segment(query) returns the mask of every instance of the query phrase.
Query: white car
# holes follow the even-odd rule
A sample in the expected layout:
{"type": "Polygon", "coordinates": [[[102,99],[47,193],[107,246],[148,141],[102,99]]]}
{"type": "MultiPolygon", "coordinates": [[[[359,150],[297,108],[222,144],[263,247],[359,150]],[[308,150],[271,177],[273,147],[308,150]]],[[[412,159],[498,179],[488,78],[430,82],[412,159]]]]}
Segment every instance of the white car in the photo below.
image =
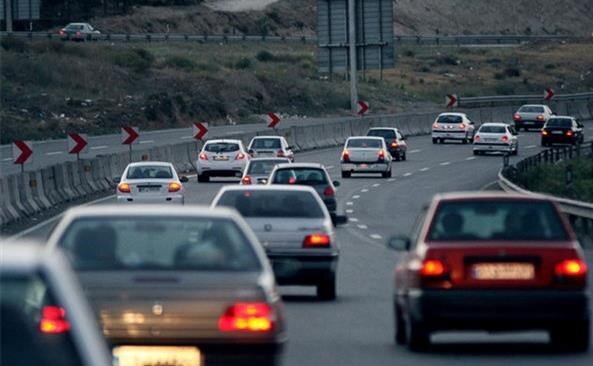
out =
{"type": "Polygon", "coordinates": [[[469,119],[465,113],[441,113],[436,119],[432,127],[432,144],[443,143],[447,140],[458,140],[465,144],[473,141],[475,129],[475,123],[469,119]]]}
{"type": "Polygon", "coordinates": [[[187,182],[188,178],[184,176],[179,177],[173,165],[167,162],[138,162],[129,164],[124,171],[121,178],[116,178],[117,187],[116,191],[118,203],[135,204],[145,203],[154,204],[184,204],[184,188],[183,183],[187,182]]]}
{"type": "Polygon", "coordinates": [[[294,162],[294,153],[285,138],[281,136],[255,136],[248,145],[248,151],[251,157],[273,157],[288,158],[292,162],[294,162]]]}
{"type": "Polygon", "coordinates": [[[522,129],[526,131],[533,128],[539,129],[543,128],[545,124],[554,114],[550,108],[546,105],[524,105],[519,108],[513,116],[515,127],[518,131],[522,129]]]}
{"type": "Polygon", "coordinates": [[[498,152],[509,153],[517,156],[519,148],[519,142],[517,137],[517,133],[514,127],[503,123],[483,123],[480,127],[474,138],[473,149],[474,156],[489,152],[498,152]]]}
{"type": "Polygon", "coordinates": [[[388,150],[384,139],[380,137],[361,136],[359,137],[349,137],[345,143],[341,158],[341,166],[342,178],[349,178],[352,173],[380,173],[382,177],[387,178],[392,176],[392,157],[388,150]]]}
{"type": "Polygon", "coordinates": [[[223,177],[241,177],[250,157],[245,148],[241,140],[221,139],[210,140],[205,143],[198,157],[196,164],[198,178],[198,182],[208,182],[212,176],[223,177]]]}
{"type": "Polygon", "coordinates": [[[277,158],[272,157],[268,158],[257,158],[251,159],[248,163],[240,182],[240,184],[244,185],[259,184],[266,184],[271,173],[278,164],[283,164],[290,163],[290,160],[287,158],[277,158]]]}

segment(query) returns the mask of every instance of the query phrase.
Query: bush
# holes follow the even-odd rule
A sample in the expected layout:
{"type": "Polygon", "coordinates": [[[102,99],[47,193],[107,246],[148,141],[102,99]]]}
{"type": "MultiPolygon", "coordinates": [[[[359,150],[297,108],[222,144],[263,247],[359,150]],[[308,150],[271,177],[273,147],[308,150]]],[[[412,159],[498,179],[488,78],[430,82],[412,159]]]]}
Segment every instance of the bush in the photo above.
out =
{"type": "Polygon", "coordinates": [[[191,60],[185,57],[181,56],[171,56],[166,59],[165,64],[169,67],[187,70],[193,70],[195,66],[195,63],[191,60]]]}
{"type": "Polygon", "coordinates": [[[113,63],[121,67],[129,68],[138,73],[145,73],[151,68],[154,58],[147,50],[141,49],[134,49],[130,50],[126,50],[122,52],[115,54],[113,58],[113,63]]]}
{"type": "Polygon", "coordinates": [[[6,37],[1,37],[0,42],[1,47],[5,50],[7,51],[11,51],[20,53],[24,53],[28,48],[28,44],[23,40],[22,39],[11,36],[4,36],[6,37]]]}
{"type": "Polygon", "coordinates": [[[497,80],[501,80],[505,79],[505,74],[503,73],[496,73],[495,72],[494,77],[497,80]]]}
{"type": "Polygon", "coordinates": [[[261,51],[259,51],[256,56],[256,59],[261,62],[271,62],[275,61],[275,56],[271,53],[269,51],[263,50],[261,51]]]}
{"type": "Polygon", "coordinates": [[[237,69],[242,70],[250,68],[252,63],[250,58],[246,57],[243,57],[235,63],[234,68],[237,69]]]}
{"type": "Polygon", "coordinates": [[[504,72],[506,76],[511,77],[519,77],[521,76],[521,72],[519,68],[515,67],[507,67],[504,72]]]}

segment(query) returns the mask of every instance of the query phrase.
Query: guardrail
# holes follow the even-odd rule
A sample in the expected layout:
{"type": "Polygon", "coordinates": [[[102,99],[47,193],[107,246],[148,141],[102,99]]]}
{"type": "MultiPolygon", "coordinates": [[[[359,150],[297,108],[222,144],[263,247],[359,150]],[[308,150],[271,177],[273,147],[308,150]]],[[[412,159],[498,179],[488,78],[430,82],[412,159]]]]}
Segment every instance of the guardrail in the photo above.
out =
{"type": "MultiPolygon", "coordinates": [[[[285,42],[315,44],[319,41],[316,35],[290,36],[262,35],[210,34],[150,33],[102,33],[97,36],[97,41],[146,42],[162,42],[167,41],[176,42],[285,42]]],[[[558,41],[575,43],[592,41],[589,37],[554,35],[438,35],[433,36],[419,35],[394,35],[394,43],[399,44],[438,45],[459,45],[518,44],[526,42],[549,42],[558,41]]],[[[16,37],[32,39],[60,39],[60,35],[56,32],[47,31],[43,32],[0,32],[0,36],[5,36],[9,34],[16,37]]]]}
{"type": "Polygon", "coordinates": [[[458,107],[470,107],[489,106],[514,104],[541,103],[552,104],[557,102],[568,101],[589,100],[593,100],[593,92],[581,92],[583,93],[560,94],[556,94],[551,101],[545,101],[543,93],[539,95],[519,95],[497,96],[469,97],[458,97],[458,107]]]}

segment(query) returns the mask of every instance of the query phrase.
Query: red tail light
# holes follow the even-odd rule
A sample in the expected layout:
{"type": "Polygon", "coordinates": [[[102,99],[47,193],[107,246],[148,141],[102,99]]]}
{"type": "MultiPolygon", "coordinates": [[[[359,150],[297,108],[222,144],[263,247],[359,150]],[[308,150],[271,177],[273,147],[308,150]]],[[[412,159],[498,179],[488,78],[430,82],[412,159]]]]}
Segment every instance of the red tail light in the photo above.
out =
{"type": "Polygon", "coordinates": [[[326,248],[330,246],[331,241],[329,236],[325,234],[313,234],[306,236],[303,242],[303,247],[308,248],[326,248]]]}
{"type": "Polygon", "coordinates": [[[208,160],[208,155],[205,153],[200,153],[199,158],[201,160],[208,160]]]}
{"type": "Polygon", "coordinates": [[[240,153],[236,155],[235,160],[241,160],[245,159],[246,155],[242,153],[240,153]]]}
{"type": "Polygon", "coordinates": [[[277,157],[285,157],[284,151],[282,150],[278,150],[277,155],[277,157]]]}
{"type": "Polygon", "coordinates": [[[514,114],[513,118],[514,118],[515,121],[520,121],[522,119],[520,114],[514,114]]]}
{"type": "Polygon", "coordinates": [[[539,121],[544,121],[544,117],[543,115],[539,115],[535,118],[539,121]]]}
{"type": "Polygon", "coordinates": [[[70,324],[65,317],[66,313],[64,308],[56,306],[44,306],[42,310],[42,316],[40,321],[39,328],[42,333],[57,334],[66,332],[70,330],[70,324]]]}
{"type": "Polygon", "coordinates": [[[127,183],[120,183],[118,186],[118,190],[122,193],[131,193],[131,188],[129,184],[127,183]]]}
{"type": "Polygon", "coordinates": [[[501,142],[505,142],[505,143],[509,141],[509,138],[506,136],[502,136],[500,139],[501,142]]]}
{"type": "Polygon", "coordinates": [[[62,37],[65,33],[65,31],[64,30],[60,30],[59,33],[62,37]]]}
{"type": "Polygon", "coordinates": [[[581,277],[586,277],[587,273],[587,266],[585,262],[579,259],[571,259],[567,260],[563,260],[555,265],[555,275],[559,277],[566,277],[570,278],[581,277]]]}
{"type": "Polygon", "coordinates": [[[447,270],[445,264],[441,260],[435,259],[425,259],[422,263],[419,273],[422,277],[429,278],[436,278],[445,276],[447,274],[447,270]]]}
{"type": "Polygon", "coordinates": [[[481,139],[482,138],[478,135],[477,134],[474,138],[474,142],[479,142],[481,139]]]}
{"type": "Polygon", "coordinates": [[[247,185],[251,185],[252,183],[251,177],[249,176],[244,176],[242,180],[242,184],[247,185]]]}
{"type": "Polygon", "coordinates": [[[181,190],[182,189],[182,185],[180,183],[176,182],[170,182],[168,186],[168,191],[171,192],[177,192],[181,190]]]}
{"type": "Polygon", "coordinates": [[[334,190],[331,186],[327,186],[323,192],[323,195],[326,197],[333,197],[335,195],[335,191],[334,190]]]}
{"type": "Polygon", "coordinates": [[[383,161],[385,158],[385,151],[381,149],[380,151],[379,149],[378,155],[378,159],[379,161],[383,161]]]}
{"type": "Polygon", "coordinates": [[[399,143],[398,145],[397,141],[393,141],[391,144],[391,147],[393,148],[397,148],[399,147],[399,143]]]}
{"type": "Polygon", "coordinates": [[[550,133],[546,130],[542,130],[541,132],[543,136],[546,136],[550,133]]]}
{"type": "Polygon", "coordinates": [[[434,123],[433,123],[432,127],[433,129],[437,129],[439,128],[439,124],[436,122],[434,123]]]}
{"type": "Polygon", "coordinates": [[[566,133],[566,135],[570,137],[571,136],[573,135],[573,132],[570,130],[569,129],[566,133]]]}
{"type": "Polygon", "coordinates": [[[342,161],[346,162],[350,161],[350,153],[346,150],[344,150],[342,154],[341,159],[342,161]]]}
{"type": "Polygon", "coordinates": [[[82,35],[81,34],[81,32],[77,31],[76,34],[78,36],[82,35]]]}
{"type": "Polygon", "coordinates": [[[223,315],[219,318],[218,325],[219,330],[225,332],[232,332],[236,331],[243,332],[269,332],[273,330],[275,323],[275,318],[273,310],[267,303],[236,303],[228,308],[223,315]]]}
{"type": "Polygon", "coordinates": [[[464,129],[466,127],[465,124],[463,124],[463,123],[459,125],[459,128],[464,129]]]}

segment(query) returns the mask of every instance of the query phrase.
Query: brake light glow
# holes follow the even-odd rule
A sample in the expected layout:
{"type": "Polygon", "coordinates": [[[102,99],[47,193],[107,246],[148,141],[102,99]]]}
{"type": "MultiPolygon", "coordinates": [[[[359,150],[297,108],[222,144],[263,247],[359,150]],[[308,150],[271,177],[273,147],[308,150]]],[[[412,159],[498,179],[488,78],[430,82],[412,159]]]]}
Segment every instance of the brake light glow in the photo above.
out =
{"type": "Polygon", "coordinates": [[[65,33],[65,31],[64,30],[60,30],[59,33],[62,37],[65,33]]]}
{"type": "Polygon", "coordinates": [[[333,197],[335,195],[335,191],[334,190],[331,186],[327,186],[323,192],[323,195],[326,197],[333,197]]]}
{"type": "Polygon", "coordinates": [[[129,184],[127,183],[120,183],[118,186],[118,188],[119,192],[124,193],[131,193],[131,188],[129,184]]]}
{"type": "Polygon", "coordinates": [[[546,130],[542,130],[541,132],[543,136],[546,136],[550,133],[546,130]]]}
{"type": "Polygon", "coordinates": [[[466,127],[465,124],[461,123],[459,126],[459,128],[464,129],[466,127]]]}
{"type": "Polygon", "coordinates": [[[251,185],[252,183],[251,177],[249,176],[244,176],[242,180],[242,184],[247,185],[251,185]]]}
{"type": "Polygon", "coordinates": [[[70,324],[65,317],[66,313],[64,308],[57,306],[44,306],[42,310],[42,316],[40,321],[39,328],[42,333],[55,334],[64,333],[70,330],[70,324]]]}
{"type": "Polygon", "coordinates": [[[342,153],[341,160],[346,162],[350,161],[350,154],[348,150],[344,150],[342,153]]]}
{"type": "Polygon", "coordinates": [[[80,30],[79,32],[78,30],[76,33],[77,36],[80,36],[81,34],[80,30]]]}
{"type": "Polygon", "coordinates": [[[382,148],[380,151],[379,149],[378,156],[378,160],[383,161],[385,158],[385,152],[382,148]]]}
{"type": "Polygon", "coordinates": [[[228,308],[223,315],[219,318],[218,325],[219,330],[225,332],[232,332],[236,331],[249,332],[270,332],[274,327],[275,318],[272,308],[267,303],[236,303],[228,308]]]}
{"type": "Polygon", "coordinates": [[[566,133],[566,135],[570,137],[571,136],[573,135],[573,132],[570,130],[569,129],[566,133]]]}
{"type": "Polygon", "coordinates": [[[180,183],[176,182],[170,182],[168,186],[168,191],[171,192],[177,192],[181,190],[182,189],[182,185],[180,183]]]}
{"type": "Polygon", "coordinates": [[[508,142],[509,140],[510,139],[506,136],[502,136],[500,139],[501,142],[508,142]]]}
{"type": "Polygon", "coordinates": [[[311,247],[320,248],[326,248],[330,246],[331,241],[329,236],[325,234],[319,233],[321,234],[313,234],[306,236],[303,242],[303,247],[308,248],[313,248],[311,247]]]}
{"type": "Polygon", "coordinates": [[[422,263],[419,273],[422,277],[440,277],[446,274],[446,268],[444,264],[441,260],[435,259],[425,259],[422,263]]]}
{"type": "Polygon", "coordinates": [[[398,148],[399,146],[399,144],[395,141],[394,140],[391,144],[391,147],[394,148],[398,148]]]}
{"type": "Polygon", "coordinates": [[[478,135],[477,134],[474,138],[474,142],[479,142],[481,139],[482,138],[478,135]]]}
{"type": "Polygon", "coordinates": [[[434,122],[432,127],[434,128],[432,129],[438,129],[439,128],[439,124],[436,122],[434,122]]]}
{"type": "Polygon", "coordinates": [[[236,155],[235,160],[241,160],[245,159],[246,155],[242,153],[240,153],[236,155]]]}
{"type": "Polygon", "coordinates": [[[520,114],[514,114],[513,119],[516,121],[520,121],[522,119],[520,114]]]}
{"type": "Polygon", "coordinates": [[[208,160],[208,155],[205,153],[200,153],[199,158],[201,160],[208,160]]]}
{"type": "Polygon", "coordinates": [[[277,157],[285,157],[284,151],[282,150],[278,150],[277,155],[277,157]]]}
{"type": "Polygon", "coordinates": [[[585,262],[579,259],[567,259],[569,260],[564,260],[560,262],[555,265],[555,274],[560,277],[585,277],[587,273],[587,266],[585,262]]]}
{"type": "Polygon", "coordinates": [[[539,121],[543,121],[544,120],[544,116],[543,115],[539,115],[535,118],[539,121]]]}

